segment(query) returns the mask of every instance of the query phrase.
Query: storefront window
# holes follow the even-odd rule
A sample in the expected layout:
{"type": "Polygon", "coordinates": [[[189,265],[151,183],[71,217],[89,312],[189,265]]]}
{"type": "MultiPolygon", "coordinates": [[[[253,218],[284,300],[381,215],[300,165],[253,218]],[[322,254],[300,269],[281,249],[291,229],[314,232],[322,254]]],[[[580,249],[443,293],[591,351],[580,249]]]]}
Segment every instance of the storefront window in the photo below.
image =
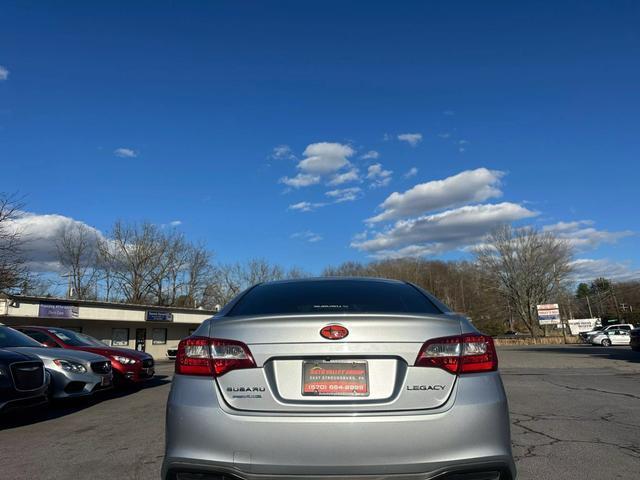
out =
{"type": "Polygon", "coordinates": [[[167,343],[167,329],[165,328],[153,328],[152,337],[152,344],[155,345],[163,345],[167,343]]]}
{"type": "Polygon", "coordinates": [[[111,346],[128,346],[129,342],[129,328],[113,328],[112,331],[111,346]]]}

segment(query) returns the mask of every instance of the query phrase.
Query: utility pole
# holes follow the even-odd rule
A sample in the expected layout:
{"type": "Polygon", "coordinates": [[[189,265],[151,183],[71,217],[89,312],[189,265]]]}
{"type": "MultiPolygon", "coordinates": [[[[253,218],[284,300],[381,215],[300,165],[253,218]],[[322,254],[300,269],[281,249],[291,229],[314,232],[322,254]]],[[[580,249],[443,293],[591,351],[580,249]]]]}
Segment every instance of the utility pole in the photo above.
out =
{"type": "Polygon", "coordinates": [[[586,295],[585,296],[587,303],[589,311],[590,317],[590,318],[594,318],[592,311],[591,305],[590,302],[589,297],[590,296],[586,295]]]}

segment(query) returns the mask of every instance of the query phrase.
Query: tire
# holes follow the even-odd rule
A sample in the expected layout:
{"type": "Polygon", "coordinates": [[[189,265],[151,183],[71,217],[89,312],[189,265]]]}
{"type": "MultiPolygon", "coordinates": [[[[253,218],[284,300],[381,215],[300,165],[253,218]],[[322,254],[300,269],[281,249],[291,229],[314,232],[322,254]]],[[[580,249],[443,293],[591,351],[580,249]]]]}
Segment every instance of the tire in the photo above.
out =
{"type": "Polygon", "coordinates": [[[612,344],[610,339],[603,339],[601,343],[602,346],[607,347],[611,346],[611,344],[612,344]]]}

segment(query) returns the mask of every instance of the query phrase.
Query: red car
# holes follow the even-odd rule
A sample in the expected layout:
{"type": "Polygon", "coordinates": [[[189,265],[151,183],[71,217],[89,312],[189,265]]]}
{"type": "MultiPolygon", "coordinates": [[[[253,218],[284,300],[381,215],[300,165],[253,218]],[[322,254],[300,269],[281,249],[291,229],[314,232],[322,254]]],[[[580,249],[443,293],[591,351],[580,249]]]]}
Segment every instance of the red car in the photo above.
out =
{"type": "Polygon", "coordinates": [[[86,351],[104,356],[111,360],[115,383],[139,383],[154,377],[154,360],[152,356],[146,353],[131,349],[110,346],[90,336],[67,329],[52,327],[19,326],[14,328],[29,336],[44,345],[51,348],[61,348],[86,351]]]}

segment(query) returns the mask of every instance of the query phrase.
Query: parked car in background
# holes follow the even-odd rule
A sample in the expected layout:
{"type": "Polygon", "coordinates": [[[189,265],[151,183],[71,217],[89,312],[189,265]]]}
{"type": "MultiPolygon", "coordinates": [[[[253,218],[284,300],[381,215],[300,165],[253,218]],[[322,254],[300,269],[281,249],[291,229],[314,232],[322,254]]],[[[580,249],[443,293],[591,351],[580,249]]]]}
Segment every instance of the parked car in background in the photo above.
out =
{"type": "Polygon", "coordinates": [[[107,357],[111,362],[115,384],[131,383],[135,384],[150,380],[154,375],[154,360],[152,356],[146,353],[131,349],[110,346],[88,335],[62,328],[46,327],[23,326],[15,328],[37,341],[50,348],[61,348],[89,352],[107,357]]]}
{"type": "Polygon", "coordinates": [[[171,360],[175,360],[177,354],[178,348],[177,344],[175,347],[169,347],[167,350],[167,358],[171,360]]]}
{"type": "Polygon", "coordinates": [[[0,331],[0,413],[16,408],[37,406],[46,404],[48,388],[50,379],[41,360],[37,357],[29,354],[16,352],[3,349],[7,343],[2,331],[0,331]]]}
{"type": "Polygon", "coordinates": [[[629,332],[635,327],[631,324],[624,324],[620,323],[618,324],[614,324],[608,325],[604,327],[597,327],[593,330],[587,332],[583,332],[579,334],[579,335],[583,342],[588,343],[593,343],[592,337],[606,333],[610,331],[618,329],[623,330],[629,332]]]}
{"type": "Polygon", "coordinates": [[[3,349],[18,353],[36,356],[42,361],[51,378],[49,390],[49,398],[56,399],[89,396],[100,390],[112,387],[112,372],[111,363],[109,359],[97,354],[81,351],[48,348],[21,332],[5,326],[0,326],[0,336],[3,340],[3,349]]]}
{"type": "Polygon", "coordinates": [[[613,329],[607,329],[597,334],[590,337],[590,340],[593,345],[600,345],[604,346],[619,345],[630,345],[630,330],[619,328],[615,328],[613,329]]]}
{"type": "Polygon", "coordinates": [[[631,349],[635,351],[640,352],[640,328],[635,328],[630,331],[630,345],[631,349]]]}
{"type": "Polygon", "coordinates": [[[514,480],[516,474],[511,449],[509,413],[493,340],[477,331],[466,318],[455,314],[431,295],[406,282],[378,279],[328,278],[292,280],[260,284],[242,293],[213,318],[205,321],[192,336],[180,341],[167,409],[166,445],[162,476],[163,480],[204,479],[312,478],[316,480],[349,479],[405,479],[514,480]]]}

